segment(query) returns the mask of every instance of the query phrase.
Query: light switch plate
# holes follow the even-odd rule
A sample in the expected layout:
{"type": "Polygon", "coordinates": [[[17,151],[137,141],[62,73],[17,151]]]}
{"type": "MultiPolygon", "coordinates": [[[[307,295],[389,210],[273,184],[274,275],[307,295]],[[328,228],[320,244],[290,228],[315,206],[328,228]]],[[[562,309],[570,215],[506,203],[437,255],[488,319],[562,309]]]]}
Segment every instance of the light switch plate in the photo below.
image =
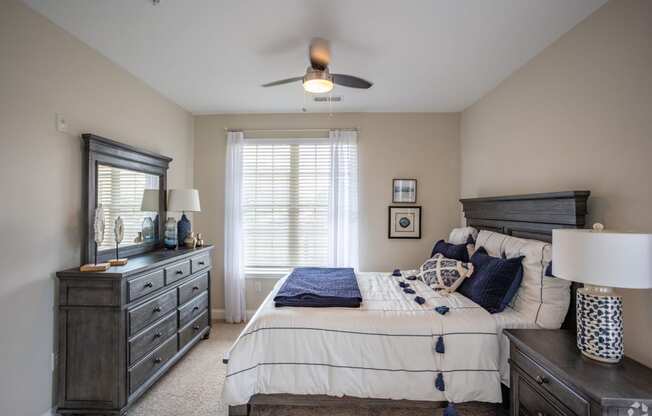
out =
{"type": "Polygon", "coordinates": [[[64,116],[58,113],[56,115],[56,130],[60,132],[67,132],[68,129],[67,122],[64,116]]]}

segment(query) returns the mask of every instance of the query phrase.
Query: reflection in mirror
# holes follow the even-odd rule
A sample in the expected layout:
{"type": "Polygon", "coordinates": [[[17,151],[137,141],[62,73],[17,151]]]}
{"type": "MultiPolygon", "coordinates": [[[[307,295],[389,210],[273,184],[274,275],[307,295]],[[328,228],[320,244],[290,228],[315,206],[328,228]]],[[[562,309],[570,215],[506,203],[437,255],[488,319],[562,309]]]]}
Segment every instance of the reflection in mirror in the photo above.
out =
{"type": "Polygon", "coordinates": [[[104,208],[106,228],[104,238],[98,250],[115,249],[115,242],[113,229],[116,218],[120,216],[124,223],[124,239],[119,246],[123,247],[152,242],[158,239],[159,183],[159,177],[147,173],[98,164],[97,169],[97,204],[104,208]]]}

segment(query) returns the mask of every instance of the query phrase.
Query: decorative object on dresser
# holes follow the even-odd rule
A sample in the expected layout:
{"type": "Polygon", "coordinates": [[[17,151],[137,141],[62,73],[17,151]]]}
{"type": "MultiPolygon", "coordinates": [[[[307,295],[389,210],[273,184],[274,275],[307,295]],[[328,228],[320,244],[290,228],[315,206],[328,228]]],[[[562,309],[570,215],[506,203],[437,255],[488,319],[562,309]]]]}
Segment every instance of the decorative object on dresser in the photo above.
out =
{"type": "Polygon", "coordinates": [[[154,213],[154,219],[148,215],[144,218],[142,225],[142,231],[143,239],[147,241],[152,241],[156,239],[159,228],[159,217],[158,213],[159,209],[159,205],[160,193],[158,189],[144,189],[141,205],[141,212],[154,213]]]}
{"type": "Polygon", "coordinates": [[[417,203],[417,179],[393,179],[392,186],[392,203],[417,203]]]}
{"type": "Polygon", "coordinates": [[[185,240],[191,232],[191,223],[184,213],[189,212],[200,212],[200,207],[199,192],[195,189],[172,189],[169,192],[168,211],[182,212],[182,216],[177,225],[177,230],[178,245],[183,246],[185,240]]]}
{"type": "Polygon", "coordinates": [[[646,289],[652,287],[652,234],[618,232],[605,230],[602,224],[595,224],[592,230],[553,230],[553,274],[557,277],[585,284],[583,288],[577,290],[577,346],[584,355],[596,360],[609,363],[618,363],[624,357],[622,299],[612,288],[646,289]]]}
{"type": "Polygon", "coordinates": [[[92,231],[93,229],[93,264],[85,264],[80,267],[80,271],[85,272],[105,271],[110,267],[109,263],[98,263],[98,248],[104,238],[105,226],[104,211],[100,203],[95,209],[92,231]]]}
{"type": "Polygon", "coordinates": [[[190,232],[186,237],[184,241],[184,244],[186,248],[196,248],[197,243],[197,239],[194,234],[194,232],[190,232]]]}
{"type": "Polygon", "coordinates": [[[115,219],[114,228],[114,239],[116,244],[115,253],[116,254],[115,258],[110,260],[109,263],[112,266],[121,266],[127,264],[128,260],[127,258],[119,258],[119,245],[122,241],[124,237],[124,223],[121,217],[119,216],[115,219]]]}
{"type": "Polygon", "coordinates": [[[203,247],[205,243],[203,237],[201,233],[197,233],[196,240],[196,247],[198,248],[203,247]]]}
{"type": "Polygon", "coordinates": [[[388,238],[393,239],[421,239],[421,206],[389,206],[388,231],[388,238]]]}
{"type": "Polygon", "coordinates": [[[504,331],[510,341],[511,415],[556,416],[586,416],[609,415],[647,416],[652,405],[652,370],[628,358],[624,358],[619,365],[607,365],[585,358],[575,346],[575,334],[569,330],[511,329],[504,331]]]}
{"type": "Polygon", "coordinates": [[[168,217],[165,224],[164,239],[164,247],[167,249],[176,249],[178,243],[177,234],[177,225],[176,220],[172,217],[168,217]]]}
{"type": "Polygon", "coordinates": [[[92,274],[81,273],[74,269],[58,272],[59,285],[58,330],[58,376],[57,411],[62,414],[109,414],[120,415],[198,342],[209,334],[211,327],[211,245],[201,249],[158,250],[130,257],[127,265],[92,274]]]}

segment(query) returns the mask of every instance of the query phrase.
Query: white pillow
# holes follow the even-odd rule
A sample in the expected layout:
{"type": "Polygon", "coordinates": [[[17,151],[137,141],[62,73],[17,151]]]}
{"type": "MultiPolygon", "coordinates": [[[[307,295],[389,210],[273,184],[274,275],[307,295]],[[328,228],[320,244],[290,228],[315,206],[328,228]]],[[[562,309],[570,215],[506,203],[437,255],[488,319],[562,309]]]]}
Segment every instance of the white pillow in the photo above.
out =
{"type": "Polygon", "coordinates": [[[472,227],[460,227],[458,228],[454,228],[450,233],[448,240],[449,243],[456,244],[458,245],[467,243],[469,235],[476,241],[478,235],[478,231],[472,227]]]}
{"type": "Polygon", "coordinates": [[[507,258],[523,256],[523,278],[520,288],[509,305],[516,311],[529,317],[539,326],[548,329],[557,329],[561,327],[569,307],[570,299],[570,281],[560,279],[545,275],[545,271],[551,261],[552,247],[550,243],[534,240],[517,238],[494,232],[483,230],[478,235],[475,246],[485,248],[489,255],[499,257],[504,253],[507,258]]]}

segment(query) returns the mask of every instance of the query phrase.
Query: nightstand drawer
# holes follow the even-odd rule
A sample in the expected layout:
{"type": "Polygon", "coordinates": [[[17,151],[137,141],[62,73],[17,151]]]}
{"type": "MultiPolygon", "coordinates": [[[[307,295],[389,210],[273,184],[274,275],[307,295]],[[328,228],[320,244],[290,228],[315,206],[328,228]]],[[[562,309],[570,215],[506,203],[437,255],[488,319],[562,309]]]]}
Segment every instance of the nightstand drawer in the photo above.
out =
{"type": "Polygon", "coordinates": [[[531,383],[536,385],[540,388],[553,396],[571,410],[578,416],[585,416],[589,414],[589,406],[588,402],[578,395],[531,359],[516,348],[513,348],[511,360],[520,368],[525,375],[522,376],[530,379],[531,383]]]}
{"type": "Polygon", "coordinates": [[[572,416],[572,414],[564,412],[543,397],[536,389],[527,382],[525,380],[524,375],[517,378],[518,386],[513,386],[518,388],[518,405],[519,403],[518,415],[531,416],[572,416]]]}

